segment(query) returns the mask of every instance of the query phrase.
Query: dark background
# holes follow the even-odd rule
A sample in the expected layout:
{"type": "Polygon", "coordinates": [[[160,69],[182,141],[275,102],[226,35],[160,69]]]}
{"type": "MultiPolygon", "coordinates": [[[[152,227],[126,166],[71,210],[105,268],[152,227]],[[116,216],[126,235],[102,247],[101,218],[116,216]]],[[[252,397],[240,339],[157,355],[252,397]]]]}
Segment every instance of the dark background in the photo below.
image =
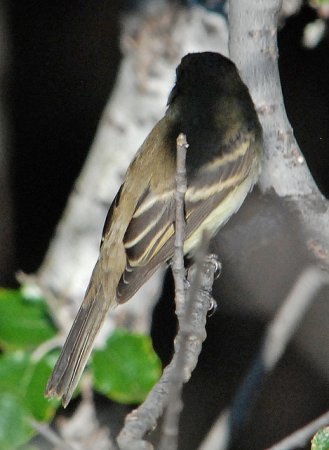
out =
{"type": "MultiPolygon", "coordinates": [[[[35,271],[41,262],[56,224],[60,217],[72,186],[83,164],[94,135],[101,114],[112,88],[120,59],[119,42],[119,18],[127,4],[115,0],[28,1],[14,0],[7,3],[10,44],[10,69],[7,101],[11,128],[11,167],[15,212],[15,238],[16,250],[15,269],[21,269],[28,273],[35,271]]],[[[280,68],[282,85],[287,111],[298,141],[321,191],[329,196],[329,35],[313,50],[302,48],[301,41],[304,26],[316,18],[315,12],[306,7],[298,15],[289,19],[279,34],[280,68]]],[[[263,321],[252,317],[233,316],[224,312],[208,323],[208,335],[199,365],[190,383],[185,390],[185,408],[182,421],[182,430],[187,440],[181,448],[192,449],[217,413],[218,409],[228,403],[259,342],[264,325],[263,321]],[[214,360],[223,363],[214,366],[214,360]]],[[[268,444],[321,413],[328,407],[328,385],[292,347],[288,352],[265,387],[253,421],[237,449],[259,448],[260,442],[268,444]],[[294,408],[283,408],[287,400],[286,391],[294,408]]],[[[166,343],[159,342],[159,333],[155,333],[155,346],[165,360],[170,354],[166,345],[174,328],[168,305],[162,311],[160,303],[155,313],[155,324],[165,322],[169,337],[163,338],[166,343]]],[[[98,399],[104,410],[110,410],[110,402],[98,399]]]]}
{"type": "Polygon", "coordinates": [[[59,219],[74,181],[79,173],[95,133],[99,118],[113,85],[120,57],[118,46],[119,16],[120,2],[108,1],[18,1],[10,2],[9,15],[12,44],[12,76],[10,106],[12,113],[12,139],[14,150],[12,165],[14,176],[14,190],[16,222],[17,267],[29,273],[37,269],[47,248],[49,240],[59,219]]]}

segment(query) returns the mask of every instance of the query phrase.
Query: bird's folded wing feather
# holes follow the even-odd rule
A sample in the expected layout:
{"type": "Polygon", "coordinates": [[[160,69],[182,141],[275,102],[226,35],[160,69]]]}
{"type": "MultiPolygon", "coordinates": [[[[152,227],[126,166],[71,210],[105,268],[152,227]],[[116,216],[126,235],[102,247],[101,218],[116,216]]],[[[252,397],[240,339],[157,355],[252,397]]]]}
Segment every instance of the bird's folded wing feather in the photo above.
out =
{"type": "MultiPolygon", "coordinates": [[[[121,303],[127,301],[145,282],[157,269],[161,264],[173,256],[174,244],[175,196],[174,186],[169,186],[165,192],[157,193],[148,188],[139,202],[125,234],[124,242],[127,258],[127,263],[117,289],[117,300],[121,303]]],[[[246,179],[251,169],[254,158],[254,135],[246,134],[244,139],[237,139],[233,150],[223,154],[204,167],[195,179],[188,180],[188,189],[185,196],[186,240],[200,227],[205,220],[223,201],[232,192],[246,179]]]]}

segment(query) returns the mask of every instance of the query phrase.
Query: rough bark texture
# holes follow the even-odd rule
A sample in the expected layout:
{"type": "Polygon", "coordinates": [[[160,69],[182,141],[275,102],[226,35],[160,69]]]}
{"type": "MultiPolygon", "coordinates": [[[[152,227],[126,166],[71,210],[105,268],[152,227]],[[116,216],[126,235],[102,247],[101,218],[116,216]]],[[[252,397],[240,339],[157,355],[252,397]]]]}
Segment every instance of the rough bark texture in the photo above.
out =
{"type": "Polygon", "coordinates": [[[293,132],[285,111],[278,68],[277,29],[278,15],[282,4],[279,0],[270,2],[267,7],[257,1],[241,0],[230,3],[230,55],[240,69],[242,76],[249,87],[260,117],[264,132],[264,145],[265,153],[261,177],[259,183],[260,188],[264,193],[272,190],[280,197],[284,198],[296,211],[296,219],[306,231],[306,244],[323,266],[329,269],[329,210],[328,203],[317,187],[306,164],[305,160],[294,137],[293,132]]]}

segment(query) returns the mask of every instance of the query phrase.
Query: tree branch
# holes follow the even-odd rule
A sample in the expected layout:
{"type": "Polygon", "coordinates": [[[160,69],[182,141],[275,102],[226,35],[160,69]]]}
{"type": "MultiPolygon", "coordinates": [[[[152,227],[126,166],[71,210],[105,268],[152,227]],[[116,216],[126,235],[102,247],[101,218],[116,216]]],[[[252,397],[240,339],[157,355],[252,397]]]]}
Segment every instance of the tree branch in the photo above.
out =
{"type": "Polygon", "coordinates": [[[312,177],[297,143],[285,111],[278,68],[277,27],[278,15],[282,5],[282,0],[273,0],[269,2],[260,2],[256,0],[235,0],[230,2],[229,24],[230,32],[229,48],[230,56],[236,63],[241,72],[243,78],[250,90],[258,112],[264,133],[264,150],[265,154],[259,185],[263,193],[268,192],[272,189],[278,196],[284,198],[296,213],[296,223],[300,224],[305,234],[306,245],[318,262],[329,271],[329,207],[328,202],[318,189],[312,177]]]}
{"type": "Polygon", "coordinates": [[[47,425],[40,423],[35,420],[31,418],[29,420],[30,425],[49,443],[55,446],[59,450],[75,450],[72,446],[68,444],[54,431],[47,425]]]}
{"type": "MultiPolygon", "coordinates": [[[[157,421],[162,414],[164,409],[168,403],[168,396],[170,381],[177,364],[178,350],[182,337],[182,330],[179,330],[175,342],[175,352],[172,361],[165,369],[162,376],[159,381],[153,388],[142,405],[127,416],[125,421],[125,425],[119,435],[118,440],[119,445],[122,450],[139,450],[152,449],[152,445],[141,439],[145,434],[156,427],[157,421]]],[[[215,273],[218,268],[218,263],[213,255],[203,263],[195,265],[189,270],[188,279],[191,284],[190,292],[195,293],[196,299],[193,301],[192,322],[188,327],[192,332],[187,340],[184,373],[184,383],[188,381],[197,363],[197,360],[201,350],[202,343],[206,336],[205,328],[207,313],[212,303],[211,291],[215,273]],[[199,289],[196,288],[196,283],[198,283],[199,289]]]]}
{"type": "Polygon", "coordinates": [[[265,377],[272,371],[279,361],[305,315],[320,289],[329,284],[329,275],[314,267],[310,267],[303,272],[271,322],[268,326],[265,334],[262,346],[259,353],[256,357],[241,385],[234,397],[231,409],[223,412],[212,427],[208,435],[198,450],[210,450],[214,448],[214,443],[216,443],[216,450],[225,450],[238,438],[238,434],[246,419],[248,413],[253,405],[256,395],[264,381],[265,377]]]}
{"type": "Polygon", "coordinates": [[[184,199],[187,188],[186,171],[186,153],[188,146],[185,134],[180,134],[177,139],[177,153],[176,187],[175,198],[176,202],[175,221],[175,250],[172,265],[172,269],[175,287],[175,292],[176,314],[178,318],[179,328],[181,332],[181,337],[180,344],[177,343],[177,353],[176,364],[169,381],[168,403],[164,418],[159,446],[159,450],[174,450],[177,448],[179,416],[183,406],[181,396],[184,379],[185,358],[187,346],[187,340],[190,335],[189,327],[192,321],[191,312],[193,308],[192,298],[187,298],[185,294],[185,280],[184,251],[183,249],[185,237],[185,206],[184,199]]]}
{"type": "Polygon", "coordinates": [[[281,441],[277,443],[266,450],[293,450],[297,448],[303,447],[319,429],[329,424],[329,410],[327,412],[305,426],[298,430],[293,433],[281,441]]]}
{"type": "Polygon", "coordinates": [[[179,323],[179,330],[174,343],[175,351],[172,361],[167,367],[159,381],[154,387],[142,405],[126,417],[125,425],[118,438],[119,445],[122,450],[141,450],[153,448],[142,438],[147,432],[155,427],[159,418],[167,405],[159,450],[171,450],[177,448],[178,428],[178,418],[182,408],[181,393],[183,383],[188,381],[195,366],[206,334],[205,330],[206,316],[212,302],[210,294],[215,272],[218,266],[217,260],[213,255],[205,262],[209,239],[205,235],[200,250],[197,256],[195,273],[191,276],[192,270],[188,274],[193,286],[188,290],[189,296],[186,295],[184,258],[183,244],[185,239],[185,211],[184,198],[187,187],[185,161],[188,146],[185,135],[180,134],[177,139],[176,193],[175,232],[175,250],[173,260],[173,273],[175,284],[175,292],[176,312],[179,323]]]}

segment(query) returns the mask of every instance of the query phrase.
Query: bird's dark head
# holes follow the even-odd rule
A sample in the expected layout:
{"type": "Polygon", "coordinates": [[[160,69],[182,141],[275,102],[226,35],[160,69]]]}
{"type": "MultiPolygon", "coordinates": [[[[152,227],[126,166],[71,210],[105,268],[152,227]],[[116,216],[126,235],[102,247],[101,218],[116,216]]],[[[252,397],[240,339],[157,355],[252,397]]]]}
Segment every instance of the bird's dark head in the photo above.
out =
{"type": "Polygon", "coordinates": [[[210,52],[203,52],[201,53],[191,53],[184,56],[176,70],[176,82],[168,100],[168,105],[172,104],[178,96],[201,96],[205,97],[223,93],[227,94],[231,92],[234,94],[241,88],[242,83],[236,67],[231,60],[218,53],[210,52]]]}

